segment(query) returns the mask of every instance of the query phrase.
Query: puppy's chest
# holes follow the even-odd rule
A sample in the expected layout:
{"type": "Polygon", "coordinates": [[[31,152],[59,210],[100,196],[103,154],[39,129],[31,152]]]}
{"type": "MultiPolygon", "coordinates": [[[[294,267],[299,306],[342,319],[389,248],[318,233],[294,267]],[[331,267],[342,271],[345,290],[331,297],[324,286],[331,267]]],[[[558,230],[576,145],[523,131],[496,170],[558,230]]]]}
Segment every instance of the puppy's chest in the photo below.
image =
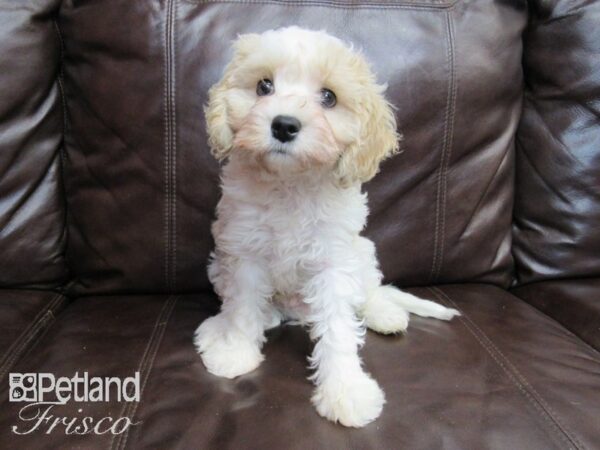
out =
{"type": "Polygon", "coordinates": [[[327,238],[332,226],[325,218],[319,215],[319,206],[313,202],[306,201],[296,201],[292,198],[282,196],[273,198],[269,203],[255,206],[252,212],[245,211],[248,227],[246,231],[247,235],[245,251],[250,255],[258,256],[263,264],[267,266],[276,289],[280,292],[297,292],[310,276],[320,271],[326,262],[329,253],[328,245],[332,240],[327,238]]]}
{"type": "Polygon", "coordinates": [[[253,190],[246,186],[242,188],[226,190],[218,209],[219,220],[213,229],[217,245],[223,253],[256,261],[267,268],[275,289],[283,294],[301,291],[308,279],[341,258],[345,261],[347,250],[364,225],[367,212],[365,198],[358,189],[354,191],[340,191],[324,185],[301,189],[271,189],[266,192],[253,190]]]}
{"type": "Polygon", "coordinates": [[[330,225],[303,209],[301,205],[289,205],[285,209],[280,203],[268,212],[266,221],[261,221],[260,228],[266,237],[265,241],[266,245],[259,250],[269,267],[273,281],[278,291],[285,292],[295,291],[300,288],[306,279],[321,269],[327,258],[328,249],[324,237],[330,225]]]}

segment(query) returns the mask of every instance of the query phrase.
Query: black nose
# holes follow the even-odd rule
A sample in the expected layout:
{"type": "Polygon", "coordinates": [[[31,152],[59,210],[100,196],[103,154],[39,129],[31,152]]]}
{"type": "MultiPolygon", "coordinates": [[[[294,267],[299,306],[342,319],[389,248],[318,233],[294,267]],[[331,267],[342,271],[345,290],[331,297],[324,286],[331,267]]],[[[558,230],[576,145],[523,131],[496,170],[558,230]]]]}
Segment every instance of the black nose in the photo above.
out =
{"type": "Polygon", "coordinates": [[[271,129],[273,137],[283,143],[291,141],[296,137],[299,132],[301,128],[301,124],[299,120],[294,117],[288,116],[279,115],[274,118],[272,122],[271,129]]]}

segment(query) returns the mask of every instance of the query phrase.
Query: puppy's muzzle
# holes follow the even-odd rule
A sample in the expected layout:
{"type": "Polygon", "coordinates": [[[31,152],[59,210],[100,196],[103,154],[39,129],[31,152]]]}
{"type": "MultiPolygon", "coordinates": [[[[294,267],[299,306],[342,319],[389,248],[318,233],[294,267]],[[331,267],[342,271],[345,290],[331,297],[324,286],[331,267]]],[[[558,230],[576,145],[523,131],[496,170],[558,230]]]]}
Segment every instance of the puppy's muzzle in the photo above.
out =
{"type": "Polygon", "coordinates": [[[272,122],[271,127],[272,136],[279,141],[283,143],[289,142],[294,140],[298,134],[302,126],[300,121],[294,117],[290,116],[279,115],[274,118],[272,122]]]}

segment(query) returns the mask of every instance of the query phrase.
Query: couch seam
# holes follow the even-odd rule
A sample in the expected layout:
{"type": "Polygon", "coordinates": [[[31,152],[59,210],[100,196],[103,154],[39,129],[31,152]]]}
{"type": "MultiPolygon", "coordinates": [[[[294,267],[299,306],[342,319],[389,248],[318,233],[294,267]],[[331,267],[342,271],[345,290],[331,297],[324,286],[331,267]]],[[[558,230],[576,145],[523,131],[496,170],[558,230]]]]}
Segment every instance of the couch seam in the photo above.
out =
{"type": "MultiPolygon", "coordinates": [[[[169,295],[161,308],[138,365],[138,371],[142,379],[140,389],[140,396],[143,394],[159,348],[162,342],[166,328],[179,296],[169,295]]],[[[127,443],[129,432],[129,428],[122,434],[114,434],[111,439],[109,449],[124,449],[127,443]]],[[[129,416],[132,420],[141,402],[141,397],[139,402],[127,402],[122,408],[120,417],[129,416]]]]}
{"type": "MultiPolygon", "coordinates": [[[[461,238],[474,221],[474,218],[477,212],[480,211],[485,198],[490,194],[490,190],[492,186],[497,179],[498,175],[507,159],[511,154],[511,146],[509,145],[503,155],[499,162],[495,168],[481,195],[477,201],[472,211],[469,213],[468,218],[458,234],[461,238]]],[[[498,250],[494,253],[497,254],[498,250]]],[[[511,226],[512,228],[512,221],[511,226]]],[[[512,215],[512,209],[511,212],[512,215]]]]}
{"type": "Polygon", "coordinates": [[[173,20],[174,0],[166,0],[166,7],[165,30],[163,34],[164,56],[164,83],[163,87],[164,105],[165,143],[165,157],[164,161],[165,169],[164,177],[165,181],[165,225],[164,229],[165,253],[164,260],[165,270],[164,276],[167,291],[174,291],[173,246],[173,227],[174,223],[173,208],[174,199],[173,190],[173,162],[174,128],[173,116],[174,112],[173,97],[174,93],[173,80],[173,20]]]}
{"type": "Polygon", "coordinates": [[[446,55],[447,61],[450,71],[450,76],[448,82],[448,87],[444,123],[444,133],[442,141],[442,150],[440,160],[440,164],[436,176],[436,197],[435,220],[434,241],[433,245],[434,249],[430,274],[430,282],[437,281],[442,265],[444,254],[445,222],[447,191],[447,175],[452,145],[456,96],[456,68],[455,45],[454,29],[451,11],[446,11],[446,38],[447,48],[446,55]]]}
{"type": "Polygon", "coordinates": [[[171,265],[172,273],[172,290],[177,291],[177,127],[176,104],[177,87],[176,68],[176,46],[175,42],[176,36],[177,0],[173,0],[172,4],[171,19],[171,83],[172,87],[171,100],[172,138],[172,145],[171,154],[172,162],[172,184],[171,188],[172,216],[171,230],[172,238],[172,261],[171,265]]]}
{"type": "MultiPolygon", "coordinates": [[[[168,50],[167,41],[168,27],[166,24],[163,36],[164,66],[163,83],[164,118],[165,136],[164,135],[165,143],[164,163],[165,171],[164,175],[165,191],[165,203],[164,234],[164,249],[165,281],[166,289],[169,290],[169,175],[169,141],[170,137],[169,130],[168,90],[168,50]]],[[[168,22],[168,18],[165,20],[168,22]]]]}
{"type": "Polygon", "coordinates": [[[66,98],[64,90],[63,81],[64,74],[63,70],[64,66],[64,54],[65,46],[61,31],[56,19],[54,19],[53,23],[57,36],[59,40],[60,52],[60,65],[57,80],[58,85],[61,98],[62,105],[63,121],[63,141],[66,134],[67,124],[66,98]]]}
{"type": "Polygon", "coordinates": [[[64,85],[64,56],[66,49],[64,41],[60,27],[56,16],[53,21],[54,28],[59,40],[60,51],[59,72],[57,78],[57,82],[61,99],[62,116],[63,121],[62,138],[61,144],[59,148],[59,154],[60,174],[61,178],[60,183],[62,188],[64,213],[63,218],[64,223],[63,230],[65,242],[63,252],[65,262],[66,276],[70,274],[70,270],[67,253],[67,248],[69,240],[69,232],[68,219],[69,215],[67,198],[66,175],[65,167],[67,163],[66,140],[67,130],[69,129],[68,122],[68,117],[66,97],[64,85]]]}
{"type": "Polygon", "coordinates": [[[583,450],[587,449],[566,426],[562,422],[558,414],[554,410],[535,389],[526,378],[470,317],[462,310],[458,306],[450,297],[450,296],[437,287],[431,287],[427,289],[434,294],[439,301],[450,304],[461,312],[459,319],[467,329],[505,373],[509,379],[518,389],[540,415],[560,440],[579,449],[583,450]]]}
{"type": "Polygon", "coordinates": [[[443,10],[451,8],[460,0],[456,0],[448,2],[442,0],[429,3],[409,3],[389,4],[370,2],[372,4],[346,4],[334,1],[321,1],[301,0],[293,1],[259,0],[181,0],[189,4],[198,5],[223,4],[243,4],[248,5],[252,4],[265,5],[290,6],[305,6],[325,7],[335,9],[343,9],[350,10],[363,9],[386,10],[404,9],[409,10],[443,10]]]}
{"type": "Polygon", "coordinates": [[[59,299],[63,298],[60,294],[56,294],[49,302],[46,308],[42,308],[9,348],[5,354],[4,361],[0,367],[0,379],[2,378],[14,363],[19,356],[23,353],[22,351],[46,320],[47,313],[55,306],[59,299]]]}
{"type": "Polygon", "coordinates": [[[167,72],[168,62],[166,38],[167,33],[166,29],[163,35],[163,99],[164,107],[163,112],[164,136],[164,162],[164,191],[165,199],[163,239],[164,239],[164,280],[165,286],[168,290],[169,281],[168,250],[169,243],[168,238],[169,233],[168,202],[168,194],[169,190],[168,185],[168,145],[169,135],[168,114],[167,103],[168,91],[167,72]]]}
{"type": "Polygon", "coordinates": [[[6,352],[0,367],[0,378],[1,380],[14,365],[18,358],[23,355],[27,347],[37,335],[38,331],[54,319],[54,308],[60,303],[67,299],[58,292],[45,307],[40,310],[25,329],[16,339],[6,352]]]}
{"type": "Polygon", "coordinates": [[[14,343],[14,348],[11,348],[11,354],[9,358],[7,358],[0,374],[0,378],[3,378],[6,374],[14,365],[21,355],[23,355],[28,346],[38,333],[39,331],[43,329],[45,324],[52,319],[52,312],[49,310],[44,310],[42,316],[37,318],[36,321],[31,323],[26,330],[26,335],[21,338],[19,335],[19,340],[14,343]]]}
{"type": "Polygon", "coordinates": [[[444,256],[445,246],[444,248],[446,225],[446,211],[448,191],[448,176],[450,160],[452,153],[454,134],[454,124],[456,108],[457,85],[456,66],[456,57],[454,25],[450,11],[447,11],[447,17],[449,34],[452,45],[452,70],[451,74],[452,84],[451,100],[450,107],[451,108],[447,132],[447,140],[446,144],[447,148],[444,172],[443,189],[443,196],[441,216],[441,227],[440,252],[438,260],[438,265],[435,276],[436,281],[439,277],[440,271],[444,260],[444,256]]]}

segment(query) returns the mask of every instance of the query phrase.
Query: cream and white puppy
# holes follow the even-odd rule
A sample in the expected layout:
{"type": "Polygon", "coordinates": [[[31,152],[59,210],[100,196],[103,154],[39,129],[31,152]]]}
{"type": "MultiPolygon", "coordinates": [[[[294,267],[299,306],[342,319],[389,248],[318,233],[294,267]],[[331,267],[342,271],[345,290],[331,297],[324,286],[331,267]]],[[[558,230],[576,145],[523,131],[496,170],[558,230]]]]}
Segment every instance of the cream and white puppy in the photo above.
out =
{"type": "Polygon", "coordinates": [[[361,192],[361,184],[374,176],[382,159],[397,151],[398,139],[394,114],[365,59],[348,45],[325,33],[292,27],[242,36],[235,42],[234,55],[221,81],[210,89],[206,114],[210,144],[216,159],[227,160],[222,173],[222,194],[212,231],[217,245],[208,269],[209,277],[222,301],[221,313],[204,321],[196,331],[195,344],[209,373],[231,379],[256,369],[263,359],[261,348],[265,341],[265,331],[287,318],[306,324],[315,343],[310,362],[316,387],[312,400],[319,414],[347,426],[361,427],[379,417],[385,400],[383,391],[362,366],[358,351],[364,340],[365,326],[384,334],[406,331],[410,313],[449,320],[459,312],[401,291],[390,285],[383,286],[373,243],[361,235],[368,213],[366,193],[361,192]]]}

